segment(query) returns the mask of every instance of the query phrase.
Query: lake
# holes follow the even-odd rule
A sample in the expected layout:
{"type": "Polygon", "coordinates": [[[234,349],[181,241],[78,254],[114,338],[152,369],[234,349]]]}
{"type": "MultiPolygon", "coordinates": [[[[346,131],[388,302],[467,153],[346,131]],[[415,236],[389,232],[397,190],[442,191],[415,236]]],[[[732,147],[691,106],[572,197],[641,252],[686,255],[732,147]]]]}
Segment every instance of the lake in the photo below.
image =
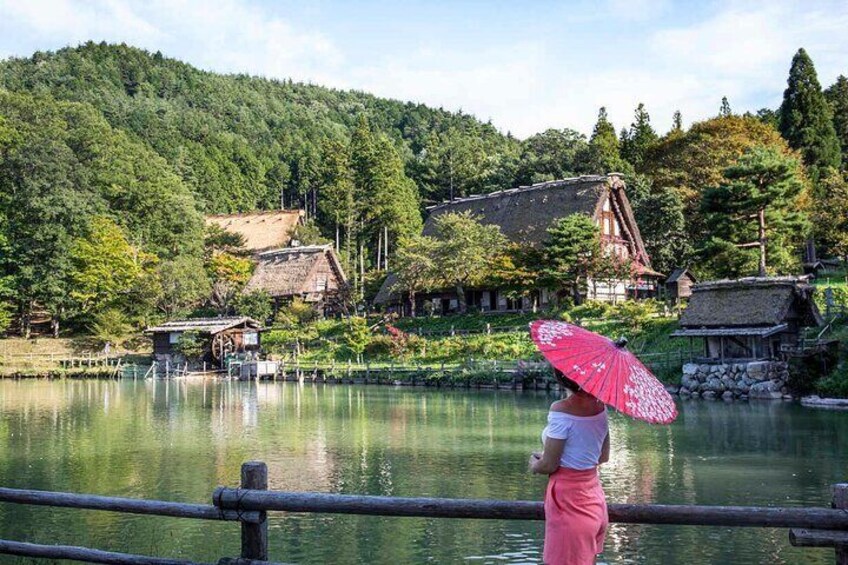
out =
{"type": "MultiPolygon", "coordinates": [[[[551,395],[539,392],[457,391],[411,388],[190,380],[170,381],[0,380],[0,483],[4,486],[207,503],[216,485],[238,485],[240,463],[251,458],[268,462],[271,489],[405,496],[541,499],[546,479],[526,473],[528,453],[537,449],[551,395]]],[[[786,402],[721,402],[694,400],[681,402],[679,419],[671,426],[656,427],[611,413],[612,457],[600,474],[610,502],[636,503],[829,506],[829,484],[848,479],[848,413],[804,408],[786,402]]],[[[492,521],[273,514],[270,523],[271,559],[295,563],[539,563],[543,533],[542,522],[492,521]]],[[[239,553],[239,525],[76,510],[0,505],[0,536],[4,539],[69,544],[210,562],[239,553]]],[[[786,530],[643,526],[612,526],[602,563],[833,563],[833,550],[791,548],[786,530]]],[[[34,563],[4,556],[1,563],[34,563]]]]}

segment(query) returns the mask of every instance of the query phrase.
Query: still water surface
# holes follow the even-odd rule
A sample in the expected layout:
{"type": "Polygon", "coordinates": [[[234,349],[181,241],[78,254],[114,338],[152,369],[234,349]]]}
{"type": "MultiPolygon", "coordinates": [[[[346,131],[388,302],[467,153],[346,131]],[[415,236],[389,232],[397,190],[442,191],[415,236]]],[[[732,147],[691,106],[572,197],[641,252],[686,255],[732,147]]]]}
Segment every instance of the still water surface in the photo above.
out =
{"type": "MultiPolygon", "coordinates": [[[[209,380],[139,381],[0,381],[0,484],[6,486],[207,503],[216,485],[237,485],[241,461],[256,459],[269,463],[271,489],[408,496],[541,499],[545,479],[526,474],[527,454],[539,447],[539,435],[552,397],[541,393],[475,392],[364,386],[300,385],[293,383],[247,383],[209,380]]],[[[601,477],[610,502],[757,505],[828,505],[830,484],[848,479],[848,413],[803,408],[781,402],[739,403],[687,401],[673,426],[655,427],[611,414],[612,456],[601,477]]],[[[543,524],[520,522],[276,514],[270,522],[271,558],[292,563],[539,563],[543,524]]],[[[100,512],[0,505],[0,538],[70,544],[211,562],[240,553],[237,524],[134,516],[100,512]]],[[[832,550],[791,548],[786,530],[640,526],[612,526],[603,563],[833,563],[832,550]]],[[[0,563],[32,563],[2,556],[0,563]]]]}

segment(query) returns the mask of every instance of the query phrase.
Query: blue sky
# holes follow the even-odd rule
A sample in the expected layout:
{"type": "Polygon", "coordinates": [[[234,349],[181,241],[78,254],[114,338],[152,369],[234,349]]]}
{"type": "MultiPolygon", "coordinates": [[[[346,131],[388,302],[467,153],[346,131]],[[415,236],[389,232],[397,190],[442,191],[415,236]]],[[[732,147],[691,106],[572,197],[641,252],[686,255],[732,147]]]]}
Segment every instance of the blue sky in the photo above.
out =
{"type": "Polygon", "coordinates": [[[0,0],[0,57],[29,55],[36,50],[55,49],[92,39],[131,44],[178,58],[204,69],[246,73],[363,90],[379,95],[468,112],[522,138],[548,128],[570,127],[589,134],[600,106],[605,105],[618,129],[631,123],[634,106],[644,101],[658,130],[667,130],[674,110],[681,109],[686,123],[716,115],[723,95],[728,97],[735,112],[779,105],[793,52],[803,45],[812,56],[825,87],[848,69],[848,2],[736,1],[690,2],[666,0],[613,0],[562,2],[303,2],[244,0],[0,0]]]}

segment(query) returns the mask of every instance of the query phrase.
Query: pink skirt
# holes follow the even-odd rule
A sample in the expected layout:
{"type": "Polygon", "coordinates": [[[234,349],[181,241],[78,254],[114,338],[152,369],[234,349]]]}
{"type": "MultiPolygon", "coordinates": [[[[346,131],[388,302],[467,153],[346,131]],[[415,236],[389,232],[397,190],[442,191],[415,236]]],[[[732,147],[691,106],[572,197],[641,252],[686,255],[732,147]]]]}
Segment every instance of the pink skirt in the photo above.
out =
{"type": "Polygon", "coordinates": [[[550,476],[544,501],[545,517],[545,537],[543,559],[546,565],[591,565],[595,563],[596,555],[602,552],[608,521],[607,505],[604,492],[599,482],[597,469],[579,470],[561,467],[550,476]]]}

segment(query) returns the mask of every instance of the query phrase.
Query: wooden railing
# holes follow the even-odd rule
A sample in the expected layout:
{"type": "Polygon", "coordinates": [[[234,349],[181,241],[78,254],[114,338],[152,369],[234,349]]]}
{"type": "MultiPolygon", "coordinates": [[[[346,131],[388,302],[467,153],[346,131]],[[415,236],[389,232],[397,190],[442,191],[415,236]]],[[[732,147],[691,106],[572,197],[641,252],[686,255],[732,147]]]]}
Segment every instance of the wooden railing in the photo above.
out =
{"type": "MultiPolygon", "coordinates": [[[[221,557],[217,565],[269,565],[267,512],[331,513],[402,517],[526,520],[544,520],[543,503],[538,501],[513,501],[478,499],[412,498],[269,491],[267,465],[255,461],[242,464],[240,488],[219,487],[213,492],[213,505],[179,503],[81,494],[0,488],[0,502],[141,514],[196,519],[238,521],[241,527],[241,555],[237,558],[221,557]]],[[[837,565],[848,565],[848,482],[832,486],[832,508],[609,504],[609,518],[611,523],[703,526],[789,528],[789,540],[792,545],[802,547],[834,547],[837,565]]],[[[0,554],[121,565],[201,565],[191,561],[104,551],[76,546],[48,545],[0,540],[0,554]]]]}

